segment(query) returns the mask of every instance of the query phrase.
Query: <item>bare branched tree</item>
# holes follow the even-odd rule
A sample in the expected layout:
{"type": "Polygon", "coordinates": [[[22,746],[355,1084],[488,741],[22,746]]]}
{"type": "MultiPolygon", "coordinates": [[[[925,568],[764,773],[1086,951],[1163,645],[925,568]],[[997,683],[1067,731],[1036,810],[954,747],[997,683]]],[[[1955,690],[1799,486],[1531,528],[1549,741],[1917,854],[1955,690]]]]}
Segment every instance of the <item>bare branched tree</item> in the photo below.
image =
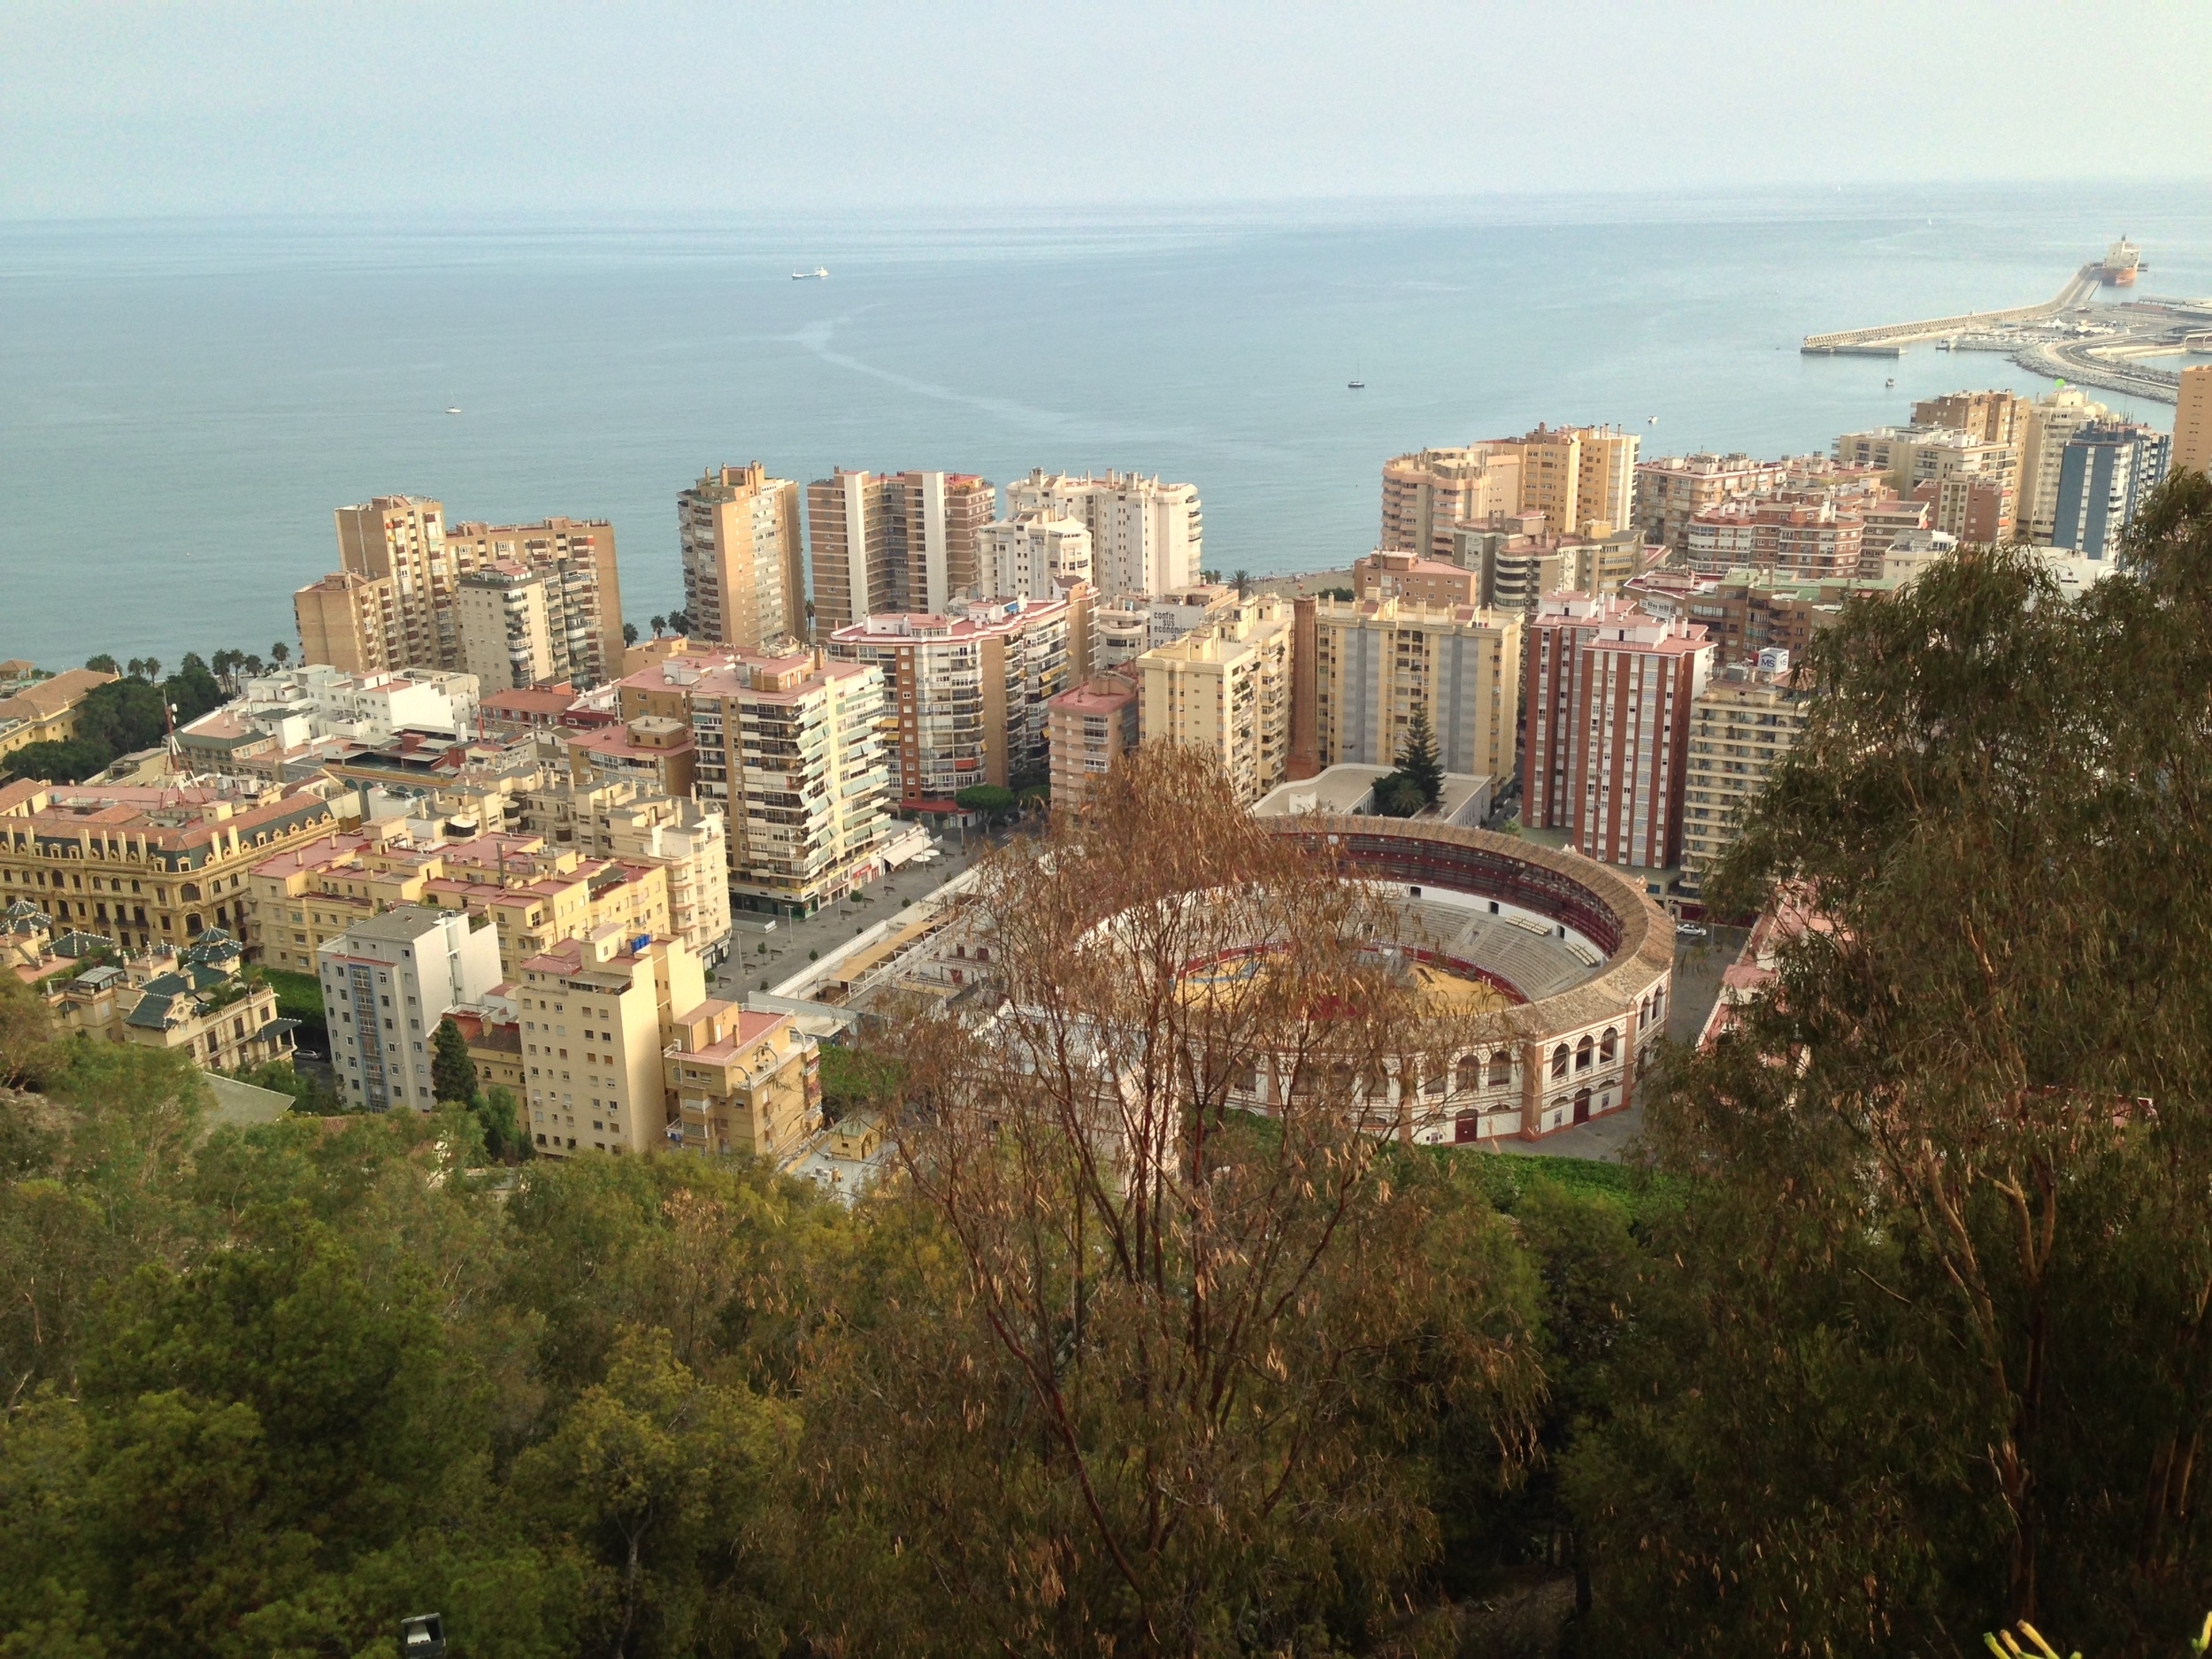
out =
{"type": "Polygon", "coordinates": [[[1297,1618],[1302,1600],[1345,1574],[1382,1584],[1426,1548],[1425,1511],[1377,1448],[1431,1384],[1494,1401],[1502,1451],[1517,1446],[1538,1382],[1525,1338],[1478,1319],[1439,1318],[1440,1300],[1483,1294],[1481,1285],[1440,1285],[1421,1240],[1430,1215],[1394,1177],[1393,1145],[1409,1134],[1423,1076],[1440,1076],[1475,1035],[1431,1005],[1386,948],[1396,924],[1376,889],[1324,865],[1239,809],[1211,762],[1188,750],[1148,749],[1118,771],[1079,817],[1062,816],[1044,840],[1019,841],[986,865],[972,908],[1004,1000],[992,1012],[917,1011],[887,1041],[902,1066],[908,1105],[900,1139],[909,1177],[956,1244],[1004,1393],[979,1381],[975,1410],[1018,1403],[1026,1453],[1069,1524],[1039,1540],[1040,1563],[1021,1574],[1039,1617],[1027,1640],[1118,1628],[1141,1652],[1205,1651],[1226,1596],[1271,1565],[1301,1586],[1248,1617],[1297,1618]]]}

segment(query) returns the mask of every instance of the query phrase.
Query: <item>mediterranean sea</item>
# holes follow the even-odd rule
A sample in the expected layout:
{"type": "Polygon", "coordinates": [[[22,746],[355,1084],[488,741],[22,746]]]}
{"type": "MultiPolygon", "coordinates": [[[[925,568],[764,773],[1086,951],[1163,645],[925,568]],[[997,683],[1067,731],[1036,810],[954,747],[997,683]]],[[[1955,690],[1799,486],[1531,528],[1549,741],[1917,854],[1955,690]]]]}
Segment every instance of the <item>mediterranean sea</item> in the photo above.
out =
{"type": "MultiPolygon", "coordinates": [[[[1017,211],[616,222],[309,220],[0,223],[0,654],[66,667],[97,651],[162,658],[293,640],[290,591],[336,566],[332,508],[384,492],[435,495],[451,520],[603,516],[617,527],[626,616],[638,624],[680,603],[674,496],[706,466],[755,459],[803,482],[838,466],[978,471],[1001,484],[1032,469],[1132,469],[1195,482],[1204,503],[1206,565],[1260,574],[1340,568],[1376,539],[1380,465],[1393,453],[1563,423],[1617,423],[1642,435],[1647,457],[1703,448],[1772,454],[1825,449],[1839,433],[1905,419],[1913,398],[1969,387],[2047,388],[2001,357],[1915,348],[1901,360],[1801,357],[1804,333],[2040,302],[2124,232],[2144,248],[2143,294],[2212,295],[2212,188],[2085,184],[2030,188],[1832,188],[1744,196],[1517,197],[1135,211],[1017,211]]],[[[2170,427],[2170,405],[2135,404],[2136,416],[2170,427]]]]}

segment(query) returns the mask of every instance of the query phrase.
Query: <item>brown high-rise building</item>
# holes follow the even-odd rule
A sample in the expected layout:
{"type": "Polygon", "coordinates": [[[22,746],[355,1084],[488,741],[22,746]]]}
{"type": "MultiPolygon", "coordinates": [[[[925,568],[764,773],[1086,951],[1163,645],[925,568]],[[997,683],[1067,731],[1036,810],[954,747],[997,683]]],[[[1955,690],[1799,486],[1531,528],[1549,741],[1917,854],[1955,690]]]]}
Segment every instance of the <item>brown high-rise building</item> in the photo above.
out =
{"type": "Polygon", "coordinates": [[[445,546],[442,503],[427,498],[393,495],[334,510],[342,571],[390,581],[396,614],[403,665],[452,669],[457,666],[457,641],[450,628],[449,601],[460,574],[445,546]]]}
{"type": "Polygon", "coordinates": [[[2171,468],[2212,472],[2212,364],[2185,368],[2181,371],[2171,458],[2171,468]]]}
{"type": "Polygon", "coordinates": [[[726,466],[708,472],[678,497],[686,611],[695,642],[716,641],[748,650],[759,650],[773,641],[801,639],[807,630],[798,487],[795,480],[768,478],[761,463],[741,468],[726,466]]]}
{"type": "Polygon", "coordinates": [[[557,677],[587,686],[621,678],[624,649],[622,607],[614,533],[609,521],[552,518],[537,524],[494,526],[471,521],[446,526],[445,541],[449,554],[462,576],[508,561],[546,577],[549,608],[563,627],[564,637],[553,646],[560,661],[557,677]]]}
{"type": "Polygon", "coordinates": [[[1638,437],[1612,427],[1540,427],[1524,436],[1487,441],[1458,448],[1425,450],[1393,458],[1384,468],[1381,549],[1449,559],[1454,529],[1519,514],[1541,513],[1549,534],[1607,536],[1628,528],[1633,520],[1638,437]]]}
{"type": "Polygon", "coordinates": [[[388,579],[370,577],[351,572],[339,572],[296,592],[295,607],[303,663],[328,664],[350,674],[381,673],[405,665],[395,587],[388,579]]]}
{"type": "Polygon", "coordinates": [[[886,474],[841,469],[808,487],[807,497],[816,631],[819,637],[876,614],[942,613],[957,599],[979,596],[987,577],[980,553],[983,529],[995,518],[995,487],[977,475],[923,471],[886,474]]]}
{"type": "Polygon", "coordinates": [[[1522,822],[1531,828],[1567,830],[1574,849],[1601,862],[1655,870],[1676,863],[1681,848],[1685,775],[1693,700],[1707,685],[1716,652],[1701,625],[1654,618],[1627,602],[1567,592],[1542,599],[1523,646],[1525,738],[1522,753],[1522,822]]]}
{"type": "Polygon", "coordinates": [[[1915,403],[1912,412],[1912,424],[1916,426],[1945,427],[1962,431],[1985,442],[2004,444],[2017,450],[2024,441],[2032,401],[2008,391],[1988,390],[1977,392],[1963,391],[1915,403]]]}

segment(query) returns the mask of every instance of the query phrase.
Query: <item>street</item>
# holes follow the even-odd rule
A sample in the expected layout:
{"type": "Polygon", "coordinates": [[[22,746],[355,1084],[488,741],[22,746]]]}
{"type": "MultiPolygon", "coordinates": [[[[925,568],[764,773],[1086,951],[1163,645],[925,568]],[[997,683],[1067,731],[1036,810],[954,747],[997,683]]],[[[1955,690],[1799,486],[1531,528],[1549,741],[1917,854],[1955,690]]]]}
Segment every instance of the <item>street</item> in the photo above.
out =
{"type": "Polygon", "coordinates": [[[872,926],[894,917],[906,902],[918,902],[970,867],[991,841],[981,832],[968,831],[964,853],[956,830],[935,836],[941,856],[926,864],[908,864],[805,919],[779,918],[772,931],[763,932],[745,922],[749,912],[737,911],[729,957],[716,972],[712,994],[734,1000],[779,983],[797,971],[810,959],[809,951],[823,956],[872,926]]]}

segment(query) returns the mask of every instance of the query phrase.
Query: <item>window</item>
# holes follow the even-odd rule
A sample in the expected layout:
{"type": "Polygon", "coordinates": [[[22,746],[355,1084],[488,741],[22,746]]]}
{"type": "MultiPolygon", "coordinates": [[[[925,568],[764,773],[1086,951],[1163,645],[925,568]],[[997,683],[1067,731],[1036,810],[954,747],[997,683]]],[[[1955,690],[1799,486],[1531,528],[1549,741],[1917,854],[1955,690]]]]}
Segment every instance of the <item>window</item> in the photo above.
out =
{"type": "Polygon", "coordinates": [[[1616,1059],[1618,1040],[1617,1029],[1609,1027],[1603,1033],[1600,1042],[1599,1059],[1601,1064],[1610,1064],[1616,1059]]]}
{"type": "Polygon", "coordinates": [[[1550,1075],[1553,1079],[1563,1079],[1567,1075],[1569,1062],[1569,1051],[1565,1044],[1562,1043],[1555,1048],[1550,1061],[1550,1075]]]}
{"type": "Polygon", "coordinates": [[[1471,1093],[1479,1089],[1481,1083],[1481,1064],[1479,1056],[1471,1055],[1462,1058],[1457,1064],[1455,1081],[1455,1089],[1461,1093],[1471,1093]]]}
{"type": "Polygon", "coordinates": [[[1578,1072],[1587,1069],[1592,1063],[1593,1040],[1586,1033],[1579,1041],[1577,1046],[1575,1058],[1575,1069],[1578,1072]]]}

